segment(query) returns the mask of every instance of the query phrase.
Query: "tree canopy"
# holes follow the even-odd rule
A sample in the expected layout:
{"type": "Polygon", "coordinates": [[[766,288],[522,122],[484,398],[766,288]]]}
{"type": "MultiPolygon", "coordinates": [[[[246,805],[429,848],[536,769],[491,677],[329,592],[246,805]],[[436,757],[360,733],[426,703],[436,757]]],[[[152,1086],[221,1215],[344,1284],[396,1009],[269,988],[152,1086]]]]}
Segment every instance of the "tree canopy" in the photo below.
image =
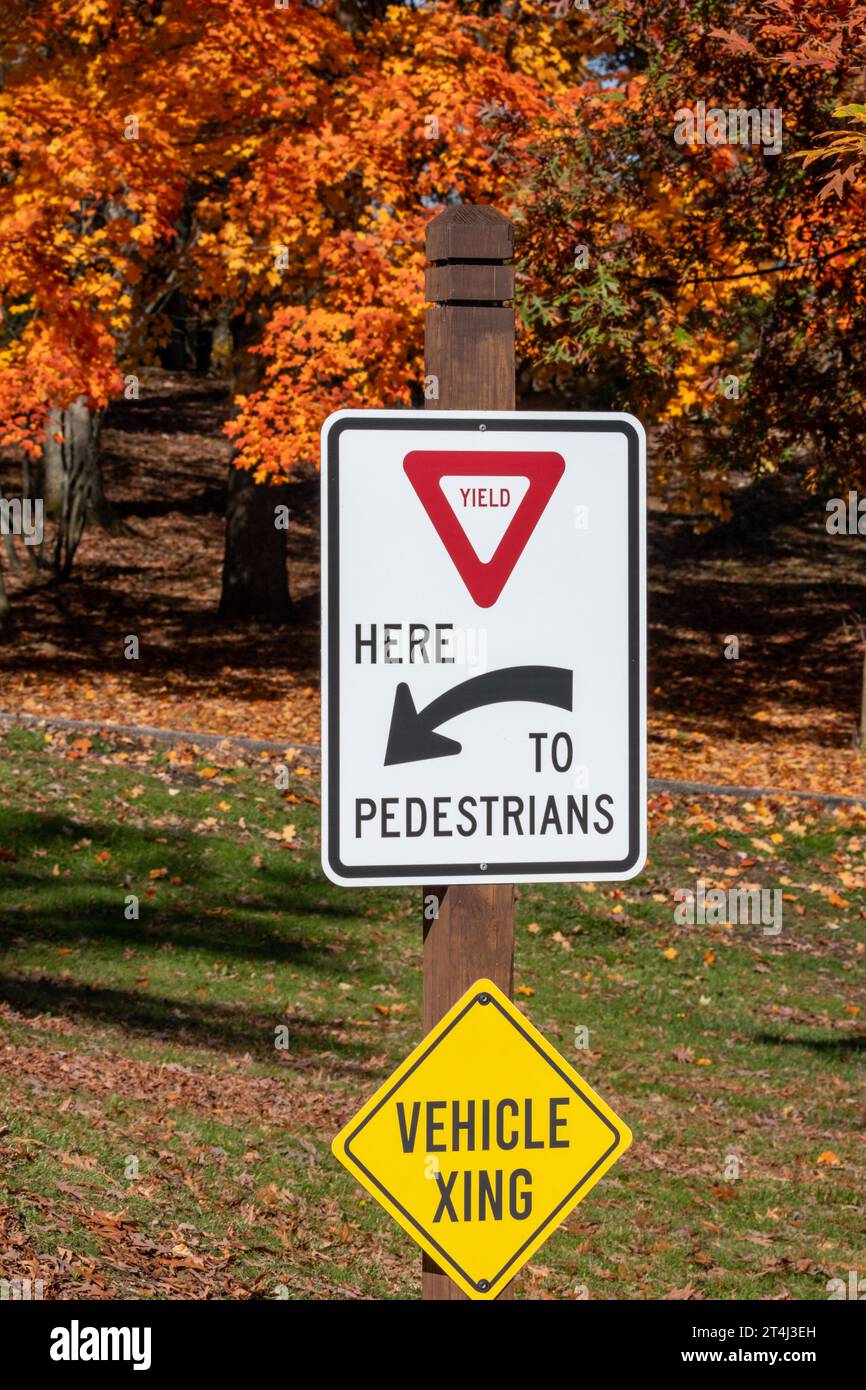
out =
{"type": "Polygon", "coordinates": [[[237,463],[259,482],[284,480],[301,461],[315,459],[320,420],[335,407],[410,404],[423,379],[422,267],[425,224],[448,201],[492,202],[518,222],[521,385],[579,406],[629,406],[658,427],[659,482],[670,502],[710,517],[728,515],[731,468],[761,473],[801,459],[808,481],[862,477],[865,107],[861,104],[866,6],[843,1],[815,9],[797,0],[766,0],[747,12],[726,0],[503,0],[499,3],[302,0],[8,0],[3,12],[0,111],[0,442],[39,455],[50,410],[83,397],[97,411],[122,392],[125,376],[150,359],[168,331],[165,306],[176,289],[204,315],[231,321],[254,365],[228,425],[237,463]],[[764,114],[748,140],[678,139],[677,116],[701,108],[764,114]]]}

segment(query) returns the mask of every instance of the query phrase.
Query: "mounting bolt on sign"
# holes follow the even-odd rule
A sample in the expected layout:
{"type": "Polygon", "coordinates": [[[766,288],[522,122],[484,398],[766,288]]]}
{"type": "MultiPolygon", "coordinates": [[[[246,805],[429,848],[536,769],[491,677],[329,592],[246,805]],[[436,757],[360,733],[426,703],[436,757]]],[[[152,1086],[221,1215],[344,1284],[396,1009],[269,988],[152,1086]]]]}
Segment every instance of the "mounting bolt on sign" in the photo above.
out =
{"type": "Polygon", "coordinates": [[[425,1040],[412,1056],[430,1078],[435,1038],[438,1078],[431,1090],[394,1099],[408,1060],[335,1141],[336,1155],[422,1246],[424,1299],[509,1297],[514,1272],[628,1145],[628,1129],[509,1004],[513,989],[514,883],[619,880],[639,874],[646,854],[645,436],[639,421],[625,414],[514,411],[513,228],[493,208],[454,206],[427,226],[426,376],[438,385],[427,410],[340,410],[322,429],[323,758],[322,861],[327,876],[342,886],[421,885],[438,910],[423,913],[425,1040]],[[498,1004],[472,1015],[512,1021],[516,1034],[476,1031],[480,1051],[471,1094],[461,1088],[457,1055],[438,1030],[457,1006],[487,995],[498,1004]],[[497,1049],[519,1036],[543,1046],[561,1086],[533,1091],[518,1047],[510,1076],[497,1072],[497,1049]],[[542,1168],[520,1158],[504,1129],[496,1155],[484,1149],[484,1125],[502,1125],[515,1106],[528,1154],[540,1142],[552,1160],[542,1168]],[[438,1127],[456,1115],[483,1134],[475,1158],[458,1165],[459,1133],[449,1148],[438,1127]],[[454,1167],[417,1187],[422,1124],[424,1157],[454,1151],[454,1167]],[[593,1138],[586,1149],[578,1120],[585,1117],[593,1138]]]}

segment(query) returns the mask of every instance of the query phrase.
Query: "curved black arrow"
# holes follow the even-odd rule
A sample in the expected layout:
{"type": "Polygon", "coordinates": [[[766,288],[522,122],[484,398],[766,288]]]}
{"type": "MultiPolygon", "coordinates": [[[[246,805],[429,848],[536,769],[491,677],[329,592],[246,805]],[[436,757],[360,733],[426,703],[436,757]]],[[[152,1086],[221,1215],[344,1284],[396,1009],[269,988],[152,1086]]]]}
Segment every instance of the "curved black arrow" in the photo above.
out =
{"type": "Polygon", "coordinates": [[[496,703],[515,701],[537,702],[571,710],[573,699],[573,671],[566,669],[547,666],[516,666],[487,673],[468,679],[435,699],[421,711],[417,710],[408,685],[401,681],[396,690],[385,760],[386,765],[436,758],[461,753],[462,744],[435,732],[436,726],[473,709],[496,703]]]}

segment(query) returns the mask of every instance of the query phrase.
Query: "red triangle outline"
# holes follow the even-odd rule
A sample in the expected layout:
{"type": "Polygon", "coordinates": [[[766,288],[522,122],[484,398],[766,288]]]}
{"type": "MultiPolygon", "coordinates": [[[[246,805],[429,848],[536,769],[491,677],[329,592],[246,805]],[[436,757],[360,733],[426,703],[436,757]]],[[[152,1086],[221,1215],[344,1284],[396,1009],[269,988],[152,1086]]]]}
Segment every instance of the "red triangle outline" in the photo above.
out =
{"type": "Polygon", "coordinates": [[[404,457],[403,468],[447,552],[477,606],[487,609],[496,603],[565,470],[565,461],[558,452],[413,450],[404,457]],[[440,485],[443,476],[486,476],[500,477],[519,476],[528,478],[529,486],[490,560],[485,563],[478,558],[440,485]]]}

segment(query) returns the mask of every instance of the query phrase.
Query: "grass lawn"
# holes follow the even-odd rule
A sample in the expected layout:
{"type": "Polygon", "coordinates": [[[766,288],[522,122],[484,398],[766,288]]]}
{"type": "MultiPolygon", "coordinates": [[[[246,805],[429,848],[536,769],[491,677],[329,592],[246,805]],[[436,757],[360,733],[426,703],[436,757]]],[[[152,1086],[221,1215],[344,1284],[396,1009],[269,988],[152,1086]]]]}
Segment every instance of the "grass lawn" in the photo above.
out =
{"type": "MultiPolygon", "coordinates": [[[[275,788],[274,759],[173,750],[142,743],[11,728],[0,742],[0,1276],[43,1278],[45,1297],[418,1297],[420,1252],[329,1155],[331,1137],[420,1037],[420,889],[342,890],[327,883],[318,864],[317,770],[293,759],[288,793],[275,788]]],[[[866,932],[866,815],[789,801],[764,803],[654,799],[649,863],[642,877],[625,884],[520,888],[515,1000],[633,1128],[635,1144],[521,1274],[517,1296],[638,1299],[660,1297],[825,1299],[828,1279],[866,1271],[862,986],[866,932]],[[759,928],[676,924],[673,893],[706,885],[779,887],[785,895],[783,932],[766,937],[759,928]]]]}

